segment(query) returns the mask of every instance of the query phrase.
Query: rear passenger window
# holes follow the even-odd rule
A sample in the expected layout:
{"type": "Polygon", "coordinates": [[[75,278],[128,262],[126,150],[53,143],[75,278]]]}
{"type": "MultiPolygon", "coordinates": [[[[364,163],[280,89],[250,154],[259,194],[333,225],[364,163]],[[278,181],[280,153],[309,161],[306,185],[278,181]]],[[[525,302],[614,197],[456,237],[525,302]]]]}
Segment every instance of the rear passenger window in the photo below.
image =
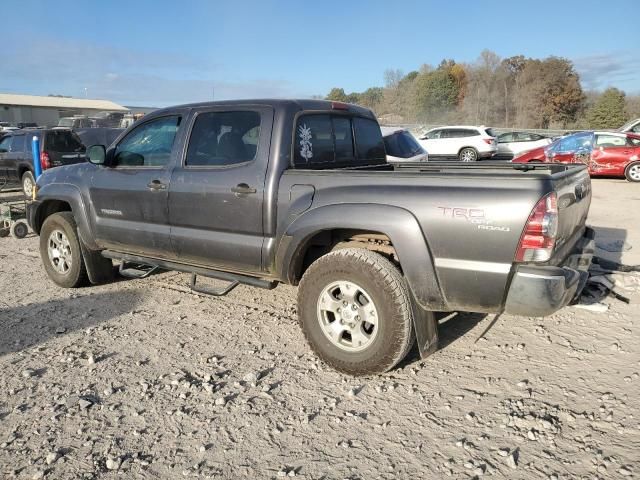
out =
{"type": "Polygon", "coordinates": [[[357,152],[358,160],[364,163],[373,163],[386,162],[386,156],[383,139],[379,125],[374,121],[369,119],[358,117],[354,117],[354,128],[356,140],[357,152]]]}
{"type": "Polygon", "coordinates": [[[24,147],[25,145],[25,137],[24,135],[20,135],[18,136],[14,136],[13,135],[10,149],[11,153],[16,152],[20,153],[25,151],[24,147]]]}
{"type": "Polygon", "coordinates": [[[260,113],[253,111],[232,111],[230,112],[207,112],[198,114],[191,133],[185,164],[187,166],[227,166],[252,161],[256,156],[259,137],[261,120],[260,113]]]}

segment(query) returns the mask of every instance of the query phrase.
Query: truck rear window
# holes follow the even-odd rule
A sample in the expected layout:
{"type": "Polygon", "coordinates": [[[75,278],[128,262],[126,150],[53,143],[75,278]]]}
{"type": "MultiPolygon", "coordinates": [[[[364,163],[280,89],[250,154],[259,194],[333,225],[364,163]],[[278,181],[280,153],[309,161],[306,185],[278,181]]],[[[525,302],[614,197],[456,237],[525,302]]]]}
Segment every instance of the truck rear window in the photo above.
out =
{"type": "Polygon", "coordinates": [[[307,114],[299,117],[296,125],[294,150],[294,167],[302,169],[318,169],[341,168],[353,166],[364,166],[385,163],[386,157],[381,133],[377,122],[366,118],[327,114],[307,114]]]}

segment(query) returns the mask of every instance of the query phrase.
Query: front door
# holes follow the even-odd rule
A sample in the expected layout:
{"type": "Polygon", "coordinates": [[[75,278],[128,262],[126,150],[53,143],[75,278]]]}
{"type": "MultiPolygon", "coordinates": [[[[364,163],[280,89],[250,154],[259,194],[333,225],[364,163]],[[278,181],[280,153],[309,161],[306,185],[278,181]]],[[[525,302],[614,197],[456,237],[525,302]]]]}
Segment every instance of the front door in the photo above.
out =
{"type": "Polygon", "coordinates": [[[125,136],[107,155],[107,165],[98,168],[91,179],[90,198],[94,211],[96,240],[101,247],[131,253],[164,258],[172,258],[167,204],[172,164],[172,160],[177,154],[176,138],[181,122],[180,115],[171,115],[152,119],[139,125],[125,136]]]}
{"type": "Polygon", "coordinates": [[[634,151],[632,146],[628,144],[626,135],[617,135],[597,134],[594,149],[591,156],[590,172],[597,175],[619,175],[624,174],[625,167],[634,151]]]}
{"type": "Polygon", "coordinates": [[[254,272],[262,268],[261,252],[264,238],[263,219],[263,203],[265,176],[268,166],[273,110],[269,107],[220,107],[212,109],[202,109],[196,112],[192,120],[185,156],[172,172],[169,196],[169,218],[171,226],[171,242],[180,261],[240,272],[254,272]]]}

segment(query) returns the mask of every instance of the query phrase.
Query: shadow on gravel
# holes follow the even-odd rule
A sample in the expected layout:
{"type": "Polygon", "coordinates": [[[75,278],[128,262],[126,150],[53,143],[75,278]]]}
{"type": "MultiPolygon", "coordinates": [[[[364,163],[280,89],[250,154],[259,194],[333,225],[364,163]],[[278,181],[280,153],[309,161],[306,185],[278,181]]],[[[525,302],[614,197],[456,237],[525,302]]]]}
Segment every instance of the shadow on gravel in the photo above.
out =
{"type": "Polygon", "coordinates": [[[614,262],[621,263],[622,255],[624,251],[628,250],[633,246],[626,243],[627,235],[627,230],[619,228],[614,228],[591,225],[596,234],[595,238],[597,248],[596,255],[600,256],[614,262]]]}
{"type": "Polygon", "coordinates": [[[6,308],[0,308],[0,356],[25,349],[46,341],[53,337],[94,326],[118,316],[132,311],[140,303],[141,295],[138,291],[121,291],[80,296],[72,298],[6,308]]]}
{"type": "MultiPolygon", "coordinates": [[[[436,312],[435,315],[439,323],[438,330],[439,341],[438,344],[438,350],[442,350],[446,348],[458,339],[465,335],[484,319],[488,316],[483,313],[459,312],[436,312]]],[[[402,367],[421,360],[417,345],[414,346],[407,356],[398,366],[402,367]]]]}

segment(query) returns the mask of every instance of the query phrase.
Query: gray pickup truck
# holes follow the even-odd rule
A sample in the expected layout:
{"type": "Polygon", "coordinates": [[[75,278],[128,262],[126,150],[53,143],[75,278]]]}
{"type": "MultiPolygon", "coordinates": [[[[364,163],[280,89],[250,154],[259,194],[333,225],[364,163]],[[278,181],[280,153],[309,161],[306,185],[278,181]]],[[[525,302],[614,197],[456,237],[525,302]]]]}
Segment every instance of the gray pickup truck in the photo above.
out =
{"type": "Polygon", "coordinates": [[[531,316],[547,316],[571,302],[583,287],[593,252],[593,231],[585,226],[591,199],[591,183],[585,166],[554,164],[535,165],[422,163],[388,165],[380,130],[372,111],[352,105],[316,100],[256,100],[203,103],[167,108],[148,115],[121,134],[110,147],[95,145],[86,150],[89,162],[47,171],[38,179],[36,196],[28,211],[30,225],[40,236],[40,254],[48,275],[58,286],[73,287],[110,280],[115,259],[125,275],[143,277],[156,268],[191,273],[192,289],[221,296],[240,283],[269,289],[280,283],[298,285],[298,320],[310,345],[325,362],[340,371],[356,375],[388,371],[401,360],[416,341],[423,357],[437,349],[436,311],[506,312],[531,316]],[[209,291],[196,282],[196,275],[229,281],[228,287],[209,291]]]}

